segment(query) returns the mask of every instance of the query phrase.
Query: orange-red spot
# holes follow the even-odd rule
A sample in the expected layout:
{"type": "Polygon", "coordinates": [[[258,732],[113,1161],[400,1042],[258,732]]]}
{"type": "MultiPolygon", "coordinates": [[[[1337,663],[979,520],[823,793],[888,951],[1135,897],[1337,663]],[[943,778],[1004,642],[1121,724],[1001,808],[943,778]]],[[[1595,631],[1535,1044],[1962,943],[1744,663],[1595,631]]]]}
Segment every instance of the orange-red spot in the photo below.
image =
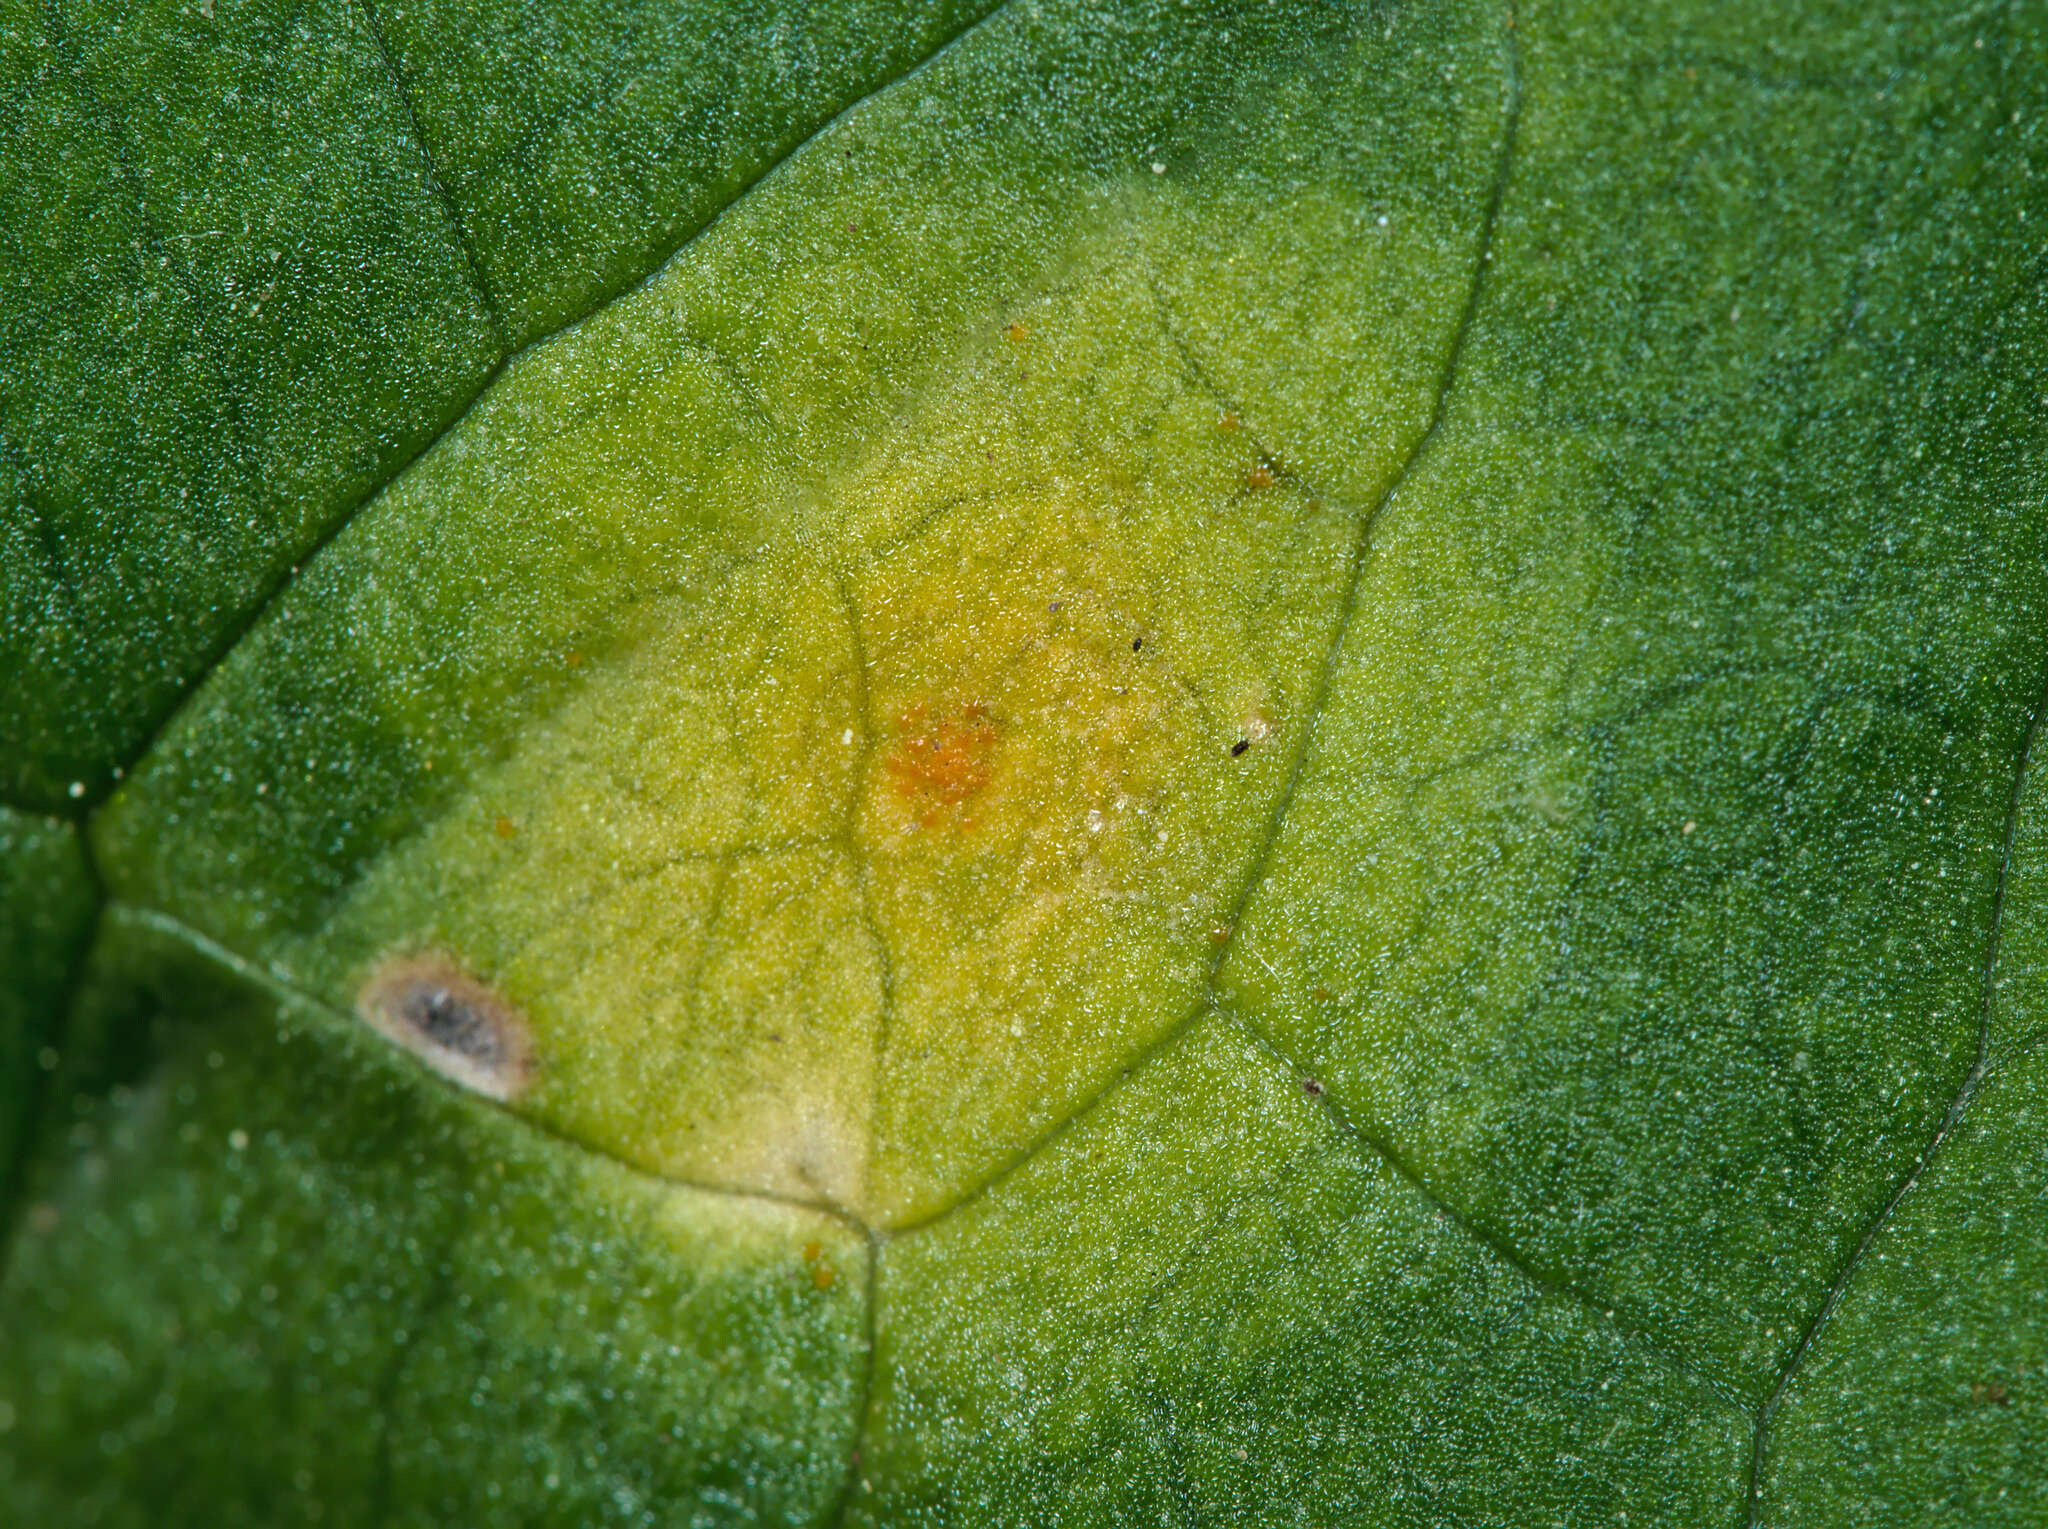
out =
{"type": "Polygon", "coordinates": [[[497,835],[502,838],[509,839],[514,836],[517,830],[512,820],[504,816],[497,816],[494,822],[494,828],[497,835]]]}
{"type": "Polygon", "coordinates": [[[814,1241],[805,1244],[802,1253],[803,1260],[807,1263],[816,1263],[822,1255],[822,1245],[818,1242],[814,1241]]]}
{"type": "Polygon", "coordinates": [[[1226,431],[1237,431],[1241,426],[1241,419],[1236,410],[1230,410],[1223,413],[1219,418],[1217,422],[1219,428],[1226,431]]]}
{"type": "Polygon", "coordinates": [[[1245,480],[1248,487],[1254,490],[1263,490],[1271,488],[1277,479],[1272,467],[1264,462],[1255,465],[1247,472],[1245,480]]]}
{"type": "Polygon", "coordinates": [[[569,668],[579,668],[585,661],[585,655],[579,650],[572,649],[566,655],[566,662],[569,668]]]}
{"type": "Polygon", "coordinates": [[[836,1281],[836,1272],[829,1267],[821,1264],[813,1271],[812,1279],[815,1287],[821,1291],[831,1288],[836,1281]]]}
{"type": "Polygon", "coordinates": [[[1013,320],[1006,325],[1004,332],[1007,338],[1014,342],[1020,342],[1028,338],[1030,332],[1027,327],[1020,322],[1013,320]]]}
{"type": "Polygon", "coordinates": [[[917,702],[898,715],[896,745],[884,761],[897,794],[911,804],[922,826],[930,827],[951,812],[961,828],[973,828],[975,817],[959,811],[987,785],[992,773],[991,757],[997,741],[997,725],[984,704],[969,703],[952,712],[934,714],[924,702],[917,702]]]}

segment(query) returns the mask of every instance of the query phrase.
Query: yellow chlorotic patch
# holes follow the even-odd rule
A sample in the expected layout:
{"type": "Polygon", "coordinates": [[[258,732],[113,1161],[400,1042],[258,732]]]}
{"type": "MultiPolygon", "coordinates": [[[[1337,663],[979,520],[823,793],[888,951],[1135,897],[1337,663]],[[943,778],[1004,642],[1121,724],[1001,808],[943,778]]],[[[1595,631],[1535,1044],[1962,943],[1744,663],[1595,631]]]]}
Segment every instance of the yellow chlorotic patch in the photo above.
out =
{"type": "MultiPolygon", "coordinates": [[[[185,910],[198,928],[369,1022],[466,1085],[645,1173],[846,1209],[885,1227],[927,1218],[1026,1156],[1164,1036],[1210,1008],[1218,973],[1293,971],[1247,898],[1277,824],[1367,822],[1353,802],[1286,801],[1306,758],[1339,796],[1412,754],[1457,710],[1422,689],[1447,626],[1435,600],[1416,631],[1391,623],[1383,596],[1358,603],[1345,660],[1384,704],[1341,758],[1310,736],[1370,510],[1428,431],[1473,268],[1481,195],[1431,196],[1458,215],[1361,223],[1360,119],[1336,126],[1318,160],[1276,156],[1274,124],[1327,118],[1327,79],[1276,95],[1246,76],[1246,111],[1118,174],[1093,150],[1051,178],[951,179],[920,153],[888,171],[934,218],[883,216],[906,206],[812,144],[651,282],[516,358],[466,416],[365,511],[245,645],[159,762],[167,788],[250,789],[265,855],[309,873],[265,888],[246,845],[214,840],[214,818],[131,781],[95,830],[131,864],[124,899],[185,910]],[[301,669],[333,680],[302,702],[270,681],[301,669]]],[[[1489,176],[1499,93],[1487,83],[1454,136],[1489,176]]],[[[1312,977],[1352,984],[1350,952],[1315,950],[1312,977]]],[[[1462,661],[1512,666],[1513,647],[1459,639],[1462,661]]],[[[1391,870],[1358,905],[1407,911],[1391,870]]],[[[1512,576],[1485,526],[1457,543],[1512,576]]],[[[1499,519],[1478,489],[1432,511],[1499,519]]],[[[1376,533],[1367,574],[1385,588],[1386,538],[1376,533]]]]}
{"type": "Polygon", "coordinates": [[[1027,316],[1037,360],[1025,385],[996,358],[967,365],[910,439],[849,473],[834,531],[855,557],[846,577],[864,660],[870,758],[853,826],[875,927],[889,961],[891,1000],[878,1073],[866,1212],[880,1221],[917,1220],[994,1170],[1110,1081],[1127,1058],[1194,1010],[1216,956],[1208,931],[1228,913],[1300,734],[1304,693],[1348,573],[1353,521],[1284,487],[1247,499],[1241,443],[1219,428],[1219,403],[1182,366],[1118,251],[1105,248],[1083,282],[1027,316]],[[1242,758],[1230,752],[1254,723],[1266,747],[1242,758]]]}
{"type": "MultiPolygon", "coordinates": [[[[554,1129],[658,1174],[840,1207],[881,1225],[917,1220],[959,1197],[1107,1086],[1130,1057],[1196,1011],[1303,734],[1312,686],[1350,575],[1356,520],[1258,465],[1250,481],[1234,416],[1184,364],[1121,234],[1082,247],[1072,282],[984,336],[905,423],[747,551],[625,614],[608,646],[577,657],[564,699],[503,758],[474,766],[441,820],[376,864],[316,943],[339,982],[423,946],[456,953],[527,1019],[533,1063],[516,1104],[554,1129]],[[1013,344],[1029,334],[1034,364],[1020,376],[1013,344]]],[[[837,1276],[806,1253],[820,1289],[837,1276]]],[[[620,435],[657,436],[652,417],[620,435]]]]}

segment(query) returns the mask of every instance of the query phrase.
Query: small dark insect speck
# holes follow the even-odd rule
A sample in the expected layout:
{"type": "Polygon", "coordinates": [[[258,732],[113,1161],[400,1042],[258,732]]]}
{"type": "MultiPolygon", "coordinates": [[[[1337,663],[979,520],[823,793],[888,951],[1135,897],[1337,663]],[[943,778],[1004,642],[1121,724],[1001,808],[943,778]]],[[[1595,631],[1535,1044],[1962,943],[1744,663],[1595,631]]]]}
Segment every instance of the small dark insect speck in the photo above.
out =
{"type": "Polygon", "coordinates": [[[1249,740],[1241,739],[1232,744],[1230,752],[1233,757],[1241,756],[1250,748],[1249,740]]]}
{"type": "Polygon", "coordinates": [[[1142,636],[1132,638],[1131,645],[1132,652],[1137,652],[1142,648],[1143,640],[1142,636]]]}
{"type": "Polygon", "coordinates": [[[1324,1086],[1317,1080],[1306,1076],[1302,1081],[1302,1086],[1306,1094],[1311,1097],[1321,1097],[1325,1091],[1324,1086]]]}

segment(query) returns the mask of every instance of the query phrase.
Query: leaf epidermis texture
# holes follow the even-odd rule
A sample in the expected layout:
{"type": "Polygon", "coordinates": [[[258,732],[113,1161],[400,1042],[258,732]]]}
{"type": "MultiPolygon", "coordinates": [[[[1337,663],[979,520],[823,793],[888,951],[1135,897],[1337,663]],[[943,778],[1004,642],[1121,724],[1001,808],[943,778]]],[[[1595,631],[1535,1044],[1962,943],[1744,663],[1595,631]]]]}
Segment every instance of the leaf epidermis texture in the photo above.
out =
{"type": "MultiPolygon", "coordinates": [[[[2026,6],[1843,13],[1554,6],[1117,8],[1006,6],[805,141],[647,283],[530,348],[302,567],[185,703],[90,826],[110,912],[66,1023],[104,1094],[41,1174],[9,1271],[8,1375],[67,1376],[118,1355],[125,1389],[8,1446],[19,1500],[77,1516],[91,1448],[134,1462],[89,1508],[116,1517],[157,1493],[197,1409],[246,1407],[283,1364],[259,1339],[321,1344],[275,1462],[225,1499],[254,1523],[284,1502],[426,1518],[932,1522],[1722,1522],[2024,1522],[2045,1417],[2026,1284],[2038,827],[2026,772],[2042,696],[2038,199],[2043,16],[2026,6]],[[347,1196],[330,1268],[306,1269],[303,1226],[347,1196]],[[105,1265],[139,1286],[69,1309],[78,1269],[105,1265]],[[371,1024],[503,1110],[444,1093],[371,1024]],[[351,1444],[284,1458],[342,1411],[351,1444]],[[242,1355],[214,1368],[189,1321],[242,1355]]],[[[511,221],[461,249],[508,351],[610,290],[511,221]]],[[[419,172],[463,221],[503,144],[540,142],[492,122],[419,172]]],[[[621,60],[655,45],[615,13],[621,60]]]]}

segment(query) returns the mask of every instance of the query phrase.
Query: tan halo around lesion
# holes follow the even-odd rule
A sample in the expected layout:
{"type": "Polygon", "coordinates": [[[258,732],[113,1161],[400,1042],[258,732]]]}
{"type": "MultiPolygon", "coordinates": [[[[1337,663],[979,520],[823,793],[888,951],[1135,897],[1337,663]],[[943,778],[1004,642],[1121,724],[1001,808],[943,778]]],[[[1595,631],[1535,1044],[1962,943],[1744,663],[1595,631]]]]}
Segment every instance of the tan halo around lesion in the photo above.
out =
{"type": "Polygon", "coordinates": [[[428,949],[414,953],[395,953],[378,963],[357,993],[356,1012],[380,1033],[459,1085],[505,1103],[516,1100],[533,1084],[536,1067],[531,1028],[524,1014],[488,985],[476,979],[446,952],[428,949]]]}

